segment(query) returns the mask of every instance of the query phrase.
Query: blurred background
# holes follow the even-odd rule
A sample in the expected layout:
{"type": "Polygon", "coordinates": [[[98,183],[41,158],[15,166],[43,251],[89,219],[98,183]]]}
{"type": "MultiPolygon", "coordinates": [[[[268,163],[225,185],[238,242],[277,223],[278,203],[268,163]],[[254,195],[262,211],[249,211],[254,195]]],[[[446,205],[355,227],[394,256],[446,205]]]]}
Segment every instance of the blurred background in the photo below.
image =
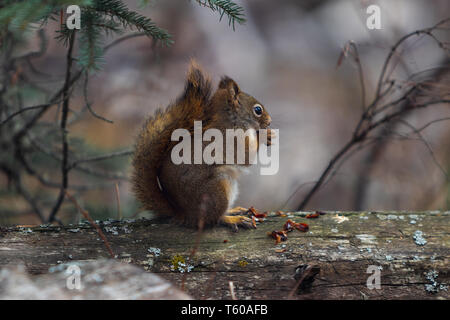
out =
{"type": "MultiPolygon", "coordinates": [[[[189,60],[194,57],[212,77],[216,86],[221,75],[228,75],[240,85],[241,89],[260,100],[272,116],[272,127],[279,129],[280,168],[275,176],[261,176],[257,167],[252,168],[252,174],[241,177],[239,197],[235,204],[244,207],[254,206],[262,211],[296,208],[332,158],[351,137],[354,129],[361,116],[361,90],[357,66],[352,59],[347,59],[338,66],[338,60],[346,43],[351,40],[357,44],[366,87],[366,103],[372,101],[382,65],[393,44],[404,35],[415,30],[430,27],[450,15],[449,0],[399,0],[393,1],[323,0],[257,0],[237,1],[244,9],[246,24],[230,27],[225,17],[219,22],[220,15],[191,1],[171,0],[142,2],[126,0],[128,7],[148,16],[160,27],[167,29],[173,36],[174,43],[169,47],[162,47],[146,37],[133,38],[116,45],[107,52],[102,70],[94,74],[88,82],[88,98],[95,112],[115,123],[108,123],[86,114],[68,127],[71,147],[82,144],[93,154],[132,149],[136,136],[147,117],[158,107],[164,107],[182,92],[189,60]],[[366,9],[371,3],[381,7],[381,30],[368,30],[366,9]]],[[[370,146],[356,153],[342,164],[334,175],[312,198],[306,208],[316,210],[450,210],[450,182],[445,173],[450,171],[450,121],[439,121],[421,131],[429,146],[415,137],[408,139],[387,138],[377,148],[370,146]]],[[[93,163],[92,169],[109,173],[109,178],[105,179],[77,172],[70,175],[71,184],[91,187],[74,191],[81,205],[96,219],[118,216],[116,189],[117,183],[122,217],[142,217],[127,180],[131,172],[130,155],[93,163]]],[[[404,80],[417,73],[439,67],[448,56],[431,38],[417,37],[408,42],[401,65],[392,73],[392,78],[404,80]]],[[[41,223],[27,202],[8,187],[8,177],[0,171],[0,224],[30,224],[41,223]]],[[[50,23],[44,28],[49,40],[46,54],[34,60],[35,67],[55,76],[55,80],[41,84],[47,91],[59,88],[64,76],[66,48],[53,39],[58,23],[50,23]]],[[[408,122],[420,127],[433,120],[450,116],[449,104],[440,104],[408,114],[408,122]]],[[[24,175],[22,181],[43,208],[53,202],[59,190],[41,186],[35,177],[24,175]]],[[[60,181],[58,163],[45,156],[31,158],[31,164],[39,164],[48,180],[60,181]]],[[[76,222],[79,217],[72,203],[65,201],[58,216],[65,223],[76,222]]],[[[74,113],[85,104],[81,83],[76,86],[71,104],[74,113]]],[[[24,52],[40,45],[36,33],[30,33],[28,43],[21,48],[24,52]]],[[[409,128],[395,123],[391,132],[410,132],[409,128]]],[[[435,33],[446,42],[450,40],[448,29],[435,33]]],[[[56,108],[45,116],[51,120],[58,112],[56,108]]],[[[446,93],[450,92],[447,80],[441,87],[446,93]]]]}

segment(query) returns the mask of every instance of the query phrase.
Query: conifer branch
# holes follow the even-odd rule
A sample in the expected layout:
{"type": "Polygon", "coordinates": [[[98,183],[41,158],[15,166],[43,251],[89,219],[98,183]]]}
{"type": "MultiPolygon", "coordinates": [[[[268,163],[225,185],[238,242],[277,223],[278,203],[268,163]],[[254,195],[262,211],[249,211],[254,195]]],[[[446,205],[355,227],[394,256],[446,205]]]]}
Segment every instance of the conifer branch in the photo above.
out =
{"type": "Polygon", "coordinates": [[[213,11],[218,11],[220,15],[219,21],[224,17],[222,16],[227,15],[228,19],[228,23],[235,31],[235,22],[243,25],[246,21],[244,14],[244,9],[240,6],[234,2],[230,0],[195,0],[200,5],[209,8],[213,11]]]}

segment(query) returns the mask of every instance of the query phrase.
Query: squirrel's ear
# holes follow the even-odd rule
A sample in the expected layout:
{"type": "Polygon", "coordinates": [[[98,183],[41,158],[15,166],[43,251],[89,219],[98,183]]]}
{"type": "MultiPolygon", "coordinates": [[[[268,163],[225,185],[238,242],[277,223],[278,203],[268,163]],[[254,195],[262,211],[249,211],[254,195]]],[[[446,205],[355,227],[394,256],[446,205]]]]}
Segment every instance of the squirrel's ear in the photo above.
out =
{"type": "Polygon", "coordinates": [[[226,89],[232,98],[235,99],[237,95],[241,92],[239,87],[236,82],[232,79],[226,76],[223,76],[219,84],[219,89],[226,89]]]}
{"type": "Polygon", "coordinates": [[[190,65],[187,77],[183,98],[199,98],[206,101],[208,100],[211,92],[211,81],[208,75],[206,75],[196,61],[192,59],[190,65]]]}

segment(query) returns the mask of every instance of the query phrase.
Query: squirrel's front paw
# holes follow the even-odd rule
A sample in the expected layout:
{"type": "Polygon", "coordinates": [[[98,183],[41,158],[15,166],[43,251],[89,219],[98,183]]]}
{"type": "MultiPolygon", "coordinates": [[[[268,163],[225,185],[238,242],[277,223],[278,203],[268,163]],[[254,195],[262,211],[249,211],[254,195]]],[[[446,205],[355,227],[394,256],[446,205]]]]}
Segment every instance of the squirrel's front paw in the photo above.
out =
{"type": "Polygon", "coordinates": [[[232,216],[228,215],[224,215],[223,217],[222,215],[220,222],[228,227],[232,228],[233,231],[238,231],[239,227],[247,229],[253,229],[257,228],[253,220],[247,217],[240,215],[234,215],[232,216]]]}

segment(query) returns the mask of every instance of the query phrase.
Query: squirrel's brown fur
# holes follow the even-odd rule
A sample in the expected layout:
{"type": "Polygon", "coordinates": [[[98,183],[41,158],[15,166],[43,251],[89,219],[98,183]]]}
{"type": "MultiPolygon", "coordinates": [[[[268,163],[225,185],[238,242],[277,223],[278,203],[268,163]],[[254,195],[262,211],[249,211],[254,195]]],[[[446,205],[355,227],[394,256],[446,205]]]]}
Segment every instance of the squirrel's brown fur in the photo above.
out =
{"type": "Polygon", "coordinates": [[[270,122],[270,116],[264,111],[264,117],[256,120],[240,119],[252,116],[250,111],[244,109],[249,108],[257,102],[254,98],[242,92],[234,81],[227,77],[222,78],[217,90],[212,97],[211,81],[193,60],[189,70],[184,91],[182,95],[164,111],[160,109],[151,117],[147,120],[137,139],[133,160],[133,167],[132,184],[134,193],[145,209],[154,211],[160,214],[172,216],[187,225],[197,226],[200,215],[207,225],[215,224],[225,212],[229,204],[234,180],[237,174],[231,166],[223,165],[174,165],[170,160],[170,153],[172,148],[177,142],[170,141],[172,133],[175,129],[184,128],[193,133],[194,121],[202,121],[202,129],[217,128],[223,132],[227,128],[266,128],[270,122]],[[204,205],[205,200],[210,205],[204,205]]]}

